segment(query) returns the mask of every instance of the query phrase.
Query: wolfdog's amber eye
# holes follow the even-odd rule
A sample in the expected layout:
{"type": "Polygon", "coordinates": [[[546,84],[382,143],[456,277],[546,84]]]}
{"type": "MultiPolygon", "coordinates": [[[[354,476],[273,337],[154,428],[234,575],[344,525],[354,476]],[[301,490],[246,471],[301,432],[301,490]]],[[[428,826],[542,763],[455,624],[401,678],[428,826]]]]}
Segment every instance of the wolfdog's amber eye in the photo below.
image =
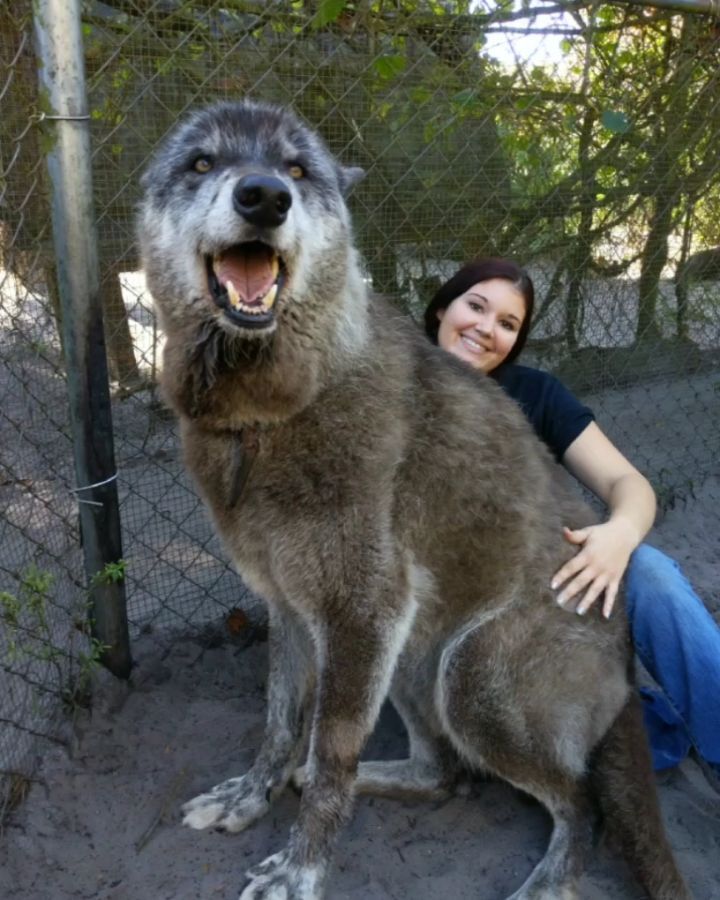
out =
{"type": "Polygon", "coordinates": [[[305,169],[299,164],[295,163],[290,165],[288,171],[290,175],[294,180],[298,180],[304,178],[306,174],[305,169]]]}
{"type": "Polygon", "coordinates": [[[211,170],[213,166],[211,159],[202,155],[195,160],[192,167],[194,171],[200,174],[205,174],[211,170]]]}

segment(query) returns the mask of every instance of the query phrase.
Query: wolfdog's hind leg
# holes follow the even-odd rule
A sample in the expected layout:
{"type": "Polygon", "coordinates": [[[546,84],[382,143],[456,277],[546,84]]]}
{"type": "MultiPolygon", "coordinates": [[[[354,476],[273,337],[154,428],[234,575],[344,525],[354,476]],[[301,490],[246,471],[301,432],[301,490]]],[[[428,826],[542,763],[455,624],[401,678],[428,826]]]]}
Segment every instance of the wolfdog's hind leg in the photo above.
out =
{"type": "Polygon", "coordinates": [[[690,900],[691,895],[679,871],[663,826],[655,785],[649,748],[646,740],[639,698],[633,693],[594,752],[590,773],[590,780],[600,802],[608,832],[613,835],[635,876],[653,900],[690,900]]]}
{"type": "MultiPolygon", "coordinates": [[[[410,758],[401,760],[366,761],[360,762],[354,788],[357,795],[363,794],[390,798],[414,800],[443,800],[451,795],[451,781],[443,768],[431,763],[410,758]]],[[[307,776],[306,766],[295,769],[292,779],[294,786],[301,790],[304,786],[307,776]]]]}
{"type": "Polygon", "coordinates": [[[526,792],[536,795],[551,813],[553,820],[553,829],[547,851],[520,889],[512,894],[507,900],[576,900],[579,896],[576,885],[586,855],[591,845],[591,824],[584,799],[584,790],[578,785],[575,791],[571,786],[567,797],[562,799],[544,794],[543,790],[536,790],[530,785],[525,785],[526,792]]]}
{"type": "Polygon", "coordinates": [[[409,759],[386,761],[365,761],[360,763],[355,787],[356,793],[399,798],[437,800],[450,796],[458,774],[459,764],[457,753],[442,733],[439,725],[434,718],[434,710],[427,698],[430,691],[423,689],[422,679],[415,678],[407,679],[398,673],[391,693],[392,703],[402,720],[408,734],[410,754],[409,759]]]}
{"type": "Polygon", "coordinates": [[[240,832],[262,816],[285,787],[297,763],[302,747],[303,723],[303,707],[311,680],[310,639],[300,622],[271,608],[270,621],[270,669],[268,679],[268,704],[266,728],[262,744],[252,768],[243,776],[231,778],[183,805],[183,823],[195,829],[214,827],[232,832],[240,832]]]}
{"type": "Polygon", "coordinates": [[[360,763],[355,788],[357,794],[368,794],[402,799],[435,800],[445,799],[451,795],[451,788],[444,776],[443,770],[432,765],[411,759],[384,761],[368,761],[360,763]]]}
{"type": "MultiPolygon", "coordinates": [[[[412,690],[406,690],[399,676],[393,686],[391,697],[393,706],[401,718],[408,734],[410,754],[408,759],[363,761],[359,763],[354,788],[356,794],[361,794],[411,800],[441,800],[450,796],[460,767],[457,753],[440,731],[439,726],[428,717],[434,714],[430,703],[418,704],[412,690]]],[[[293,785],[302,790],[307,776],[304,765],[293,773],[293,785]]]]}
{"type": "Polygon", "coordinates": [[[516,787],[535,797],[547,808],[553,819],[553,830],[546,853],[520,888],[507,900],[574,900],[577,896],[576,883],[591,843],[592,823],[589,789],[585,773],[590,730],[586,710],[590,703],[571,705],[572,693],[563,697],[563,684],[541,677],[542,670],[539,666],[529,669],[528,654],[524,654],[522,667],[499,666],[492,652],[503,633],[489,624],[469,632],[448,647],[442,658],[435,696],[436,708],[454,745],[467,761],[506,780],[516,787]],[[532,671],[535,679],[542,682],[548,694],[544,705],[532,702],[531,683],[521,683],[517,677],[526,671],[532,671]]]}

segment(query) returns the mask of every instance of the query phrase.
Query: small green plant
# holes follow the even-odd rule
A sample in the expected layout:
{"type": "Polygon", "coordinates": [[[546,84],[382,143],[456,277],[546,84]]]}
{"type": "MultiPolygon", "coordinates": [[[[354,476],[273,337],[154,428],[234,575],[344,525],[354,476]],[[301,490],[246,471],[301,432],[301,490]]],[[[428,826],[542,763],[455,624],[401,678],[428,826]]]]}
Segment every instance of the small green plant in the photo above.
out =
{"type": "MultiPolygon", "coordinates": [[[[26,797],[31,785],[31,781],[26,774],[9,770],[0,770],[0,809],[4,813],[10,812],[20,806],[26,797]]],[[[2,836],[2,830],[0,827],[0,836],[2,836]]]]}
{"type": "Polygon", "coordinates": [[[123,558],[115,562],[110,562],[105,565],[103,569],[98,572],[94,575],[91,583],[92,585],[118,583],[124,580],[126,576],[127,564],[123,558]]]}
{"type": "Polygon", "coordinates": [[[48,626],[46,606],[48,594],[53,584],[53,578],[50,573],[41,571],[33,563],[21,576],[17,596],[7,591],[0,592],[0,613],[7,626],[6,630],[8,655],[13,660],[20,652],[37,658],[38,649],[31,644],[37,637],[48,632],[48,626]]]}
{"type": "MultiPolygon", "coordinates": [[[[70,620],[76,619],[63,639],[50,615],[51,596],[54,580],[52,575],[32,564],[20,575],[17,593],[0,591],[0,618],[5,624],[5,658],[13,667],[26,661],[52,667],[57,691],[64,704],[71,710],[88,704],[91,677],[107,648],[89,633],[87,626],[87,600],[81,601],[77,616],[70,615],[70,620]],[[74,646],[80,632],[84,635],[84,647],[74,646]]],[[[100,583],[116,582],[125,577],[126,563],[122,560],[105,567],[96,577],[100,583]]]]}
{"type": "Polygon", "coordinates": [[[50,350],[48,344],[41,340],[29,340],[29,346],[32,352],[39,356],[44,357],[48,357],[50,350]]]}
{"type": "Polygon", "coordinates": [[[91,700],[90,688],[93,673],[98,669],[103,655],[109,647],[91,635],[87,637],[88,647],[87,651],[80,649],[76,655],[77,664],[73,678],[62,694],[63,701],[68,708],[72,710],[81,707],[88,707],[91,700]]]}

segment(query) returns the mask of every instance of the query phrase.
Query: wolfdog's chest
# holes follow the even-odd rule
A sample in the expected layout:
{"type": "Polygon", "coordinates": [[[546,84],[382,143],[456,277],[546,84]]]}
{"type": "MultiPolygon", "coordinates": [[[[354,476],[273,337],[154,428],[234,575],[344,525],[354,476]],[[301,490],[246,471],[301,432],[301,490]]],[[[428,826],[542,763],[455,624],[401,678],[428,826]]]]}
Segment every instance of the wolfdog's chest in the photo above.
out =
{"type": "Polygon", "coordinates": [[[237,568],[252,589],[267,597],[314,593],[318,582],[327,579],[329,560],[341,560],[353,551],[347,543],[354,540],[355,524],[376,531],[387,521],[387,508],[392,492],[386,478],[393,465],[388,463],[388,452],[379,449],[381,442],[375,441],[372,454],[348,433],[314,426],[312,422],[277,426],[250,435],[237,431],[206,431],[185,420],[181,429],[185,459],[221,537],[237,568]]]}

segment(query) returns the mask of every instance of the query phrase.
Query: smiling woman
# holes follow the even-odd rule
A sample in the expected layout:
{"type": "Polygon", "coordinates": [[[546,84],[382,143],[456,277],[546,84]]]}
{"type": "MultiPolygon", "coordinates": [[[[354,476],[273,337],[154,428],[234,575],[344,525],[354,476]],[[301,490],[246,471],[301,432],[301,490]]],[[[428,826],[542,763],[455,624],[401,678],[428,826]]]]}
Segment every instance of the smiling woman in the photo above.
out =
{"type": "Polygon", "coordinates": [[[447,309],[437,311],[440,322],[438,344],[484,372],[490,372],[504,361],[517,340],[517,335],[526,316],[524,299],[520,291],[503,279],[495,278],[475,284],[466,292],[454,300],[447,309]]]}
{"type": "Polygon", "coordinates": [[[449,350],[447,343],[451,341],[457,351],[463,346],[468,354],[463,358],[474,367],[488,373],[503,362],[510,363],[519,355],[526,342],[534,308],[534,286],[526,272],[511,260],[488,258],[475,261],[464,266],[438,290],[425,311],[424,323],[426,332],[432,341],[449,350]],[[493,347],[497,360],[472,351],[472,343],[479,343],[485,348],[493,347]],[[478,340],[483,330],[496,325],[501,329],[478,340]],[[459,329],[465,334],[467,341],[461,341],[459,329]],[[442,322],[449,315],[449,321],[442,322]],[[439,334],[442,327],[442,341],[439,334]]]}
{"type": "Polygon", "coordinates": [[[674,561],[642,542],[654,522],[655,500],[651,486],[600,430],[590,409],[579,401],[551,374],[514,364],[526,341],[532,318],[534,291],[530,277],[513,261],[487,258],[467,264],[439,289],[425,311],[425,330],[430,340],[483,374],[491,376],[522,409],[537,434],[569,472],[608,506],[609,516],[606,522],[578,530],[564,529],[564,538],[578,548],[576,555],[555,574],[552,583],[558,604],[583,616],[598,599],[608,619],[625,575],[625,600],[637,654],[663,691],[642,690],[645,718],[656,770],[678,764],[693,746],[714,788],[720,783],[720,630],[674,561]]]}

